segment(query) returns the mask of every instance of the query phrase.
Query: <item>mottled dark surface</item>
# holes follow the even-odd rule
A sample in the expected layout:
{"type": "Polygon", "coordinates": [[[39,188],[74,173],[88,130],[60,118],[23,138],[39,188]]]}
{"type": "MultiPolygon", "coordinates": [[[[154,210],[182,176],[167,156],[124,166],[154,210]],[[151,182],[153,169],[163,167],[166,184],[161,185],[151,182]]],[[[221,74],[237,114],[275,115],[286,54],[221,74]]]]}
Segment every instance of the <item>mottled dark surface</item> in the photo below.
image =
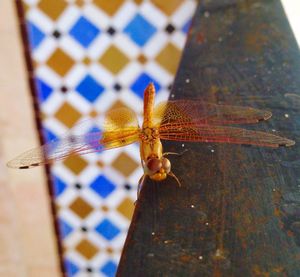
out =
{"type": "MultiPolygon", "coordinates": [[[[300,127],[300,60],[299,51],[279,0],[250,1],[232,1],[216,0],[202,2],[196,13],[194,22],[180,68],[175,82],[174,91],[175,98],[203,98],[211,102],[250,106],[273,111],[273,117],[267,122],[244,127],[272,132],[296,140],[296,145],[290,148],[271,149],[236,145],[185,143],[185,148],[190,150],[181,156],[170,157],[175,174],[180,178],[183,187],[178,187],[174,179],[168,178],[166,182],[156,183],[148,181],[144,186],[139,199],[118,270],[118,276],[300,276],[300,143],[298,139],[300,127]]],[[[164,143],[166,151],[182,151],[181,143],[164,143]]]]}

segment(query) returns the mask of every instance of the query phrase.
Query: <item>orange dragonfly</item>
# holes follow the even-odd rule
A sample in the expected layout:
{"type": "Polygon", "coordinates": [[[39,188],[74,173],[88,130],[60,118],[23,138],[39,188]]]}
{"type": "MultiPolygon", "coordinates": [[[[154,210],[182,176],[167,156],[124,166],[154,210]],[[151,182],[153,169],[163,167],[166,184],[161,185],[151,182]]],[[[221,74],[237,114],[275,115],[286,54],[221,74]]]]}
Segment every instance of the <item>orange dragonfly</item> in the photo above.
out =
{"type": "Polygon", "coordinates": [[[180,183],[171,170],[171,163],[166,157],[169,153],[163,153],[161,140],[170,140],[188,142],[211,142],[254,145],[269,147],[290,146],[295,145],[295,141],[268,133],[227,126],[229,124],[256,123],[270,118],[272,113],[248,107],[211,104],[200,100],[176,100],[160,103],[154,107],[155,95],[155,87],[151,82],[144,91],[144,119],[142,128],[139,127],[136,115],[131,109],[123,107],[111,110],[106,114],[105,121],[103,125],[103,132],[92,132],[82,135],[69,135],[63,138],[52,141],[42,146],[24,153],[6,164],[13,168],[25,169],[41,165],[48,164],[64,159],[71,155],[78,155],[120,147],[136,142],[140,142],[140,154],[144,173],[140,180],[139,185],[143,183],[145,177],[149,176],[151,180],[160,181],[166,179],[168,175],[173,177],[180,183]]]}

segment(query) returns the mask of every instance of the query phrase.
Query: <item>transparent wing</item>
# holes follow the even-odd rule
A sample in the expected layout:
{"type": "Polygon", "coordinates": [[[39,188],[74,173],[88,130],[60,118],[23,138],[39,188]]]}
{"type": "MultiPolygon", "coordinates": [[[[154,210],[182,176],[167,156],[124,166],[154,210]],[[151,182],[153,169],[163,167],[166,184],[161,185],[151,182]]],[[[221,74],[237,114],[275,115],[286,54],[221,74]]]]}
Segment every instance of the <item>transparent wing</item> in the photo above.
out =
{"type": "Polygon", "coordinates": [[[166,140],[184,141],[197,142],[216,142],[223,143],[244,144],[262,146],[268,147],[291,146],[295,144],[295,142],[291,140],[265,132],[248,130],[240,128],[225,126],[204,125],[188,124],[185,126],[179,125],[176,123],[170,123],[170,124],[163,126],[159,129],[160,138],[166,140]]]}
{"type": "Polygon", "coordinates": [[[56,139],[40,147],[27,151],[6,164],[10,167],[24,169],[45,164],[53,163],[53,162],[66,159],[69,155],[81,155],[94,152],[98,152],[127,145],[139,140],[139,135],[140,131],[135,113],[127,108],[124,107],[112,110],[107,113],[103,126],[103,131],[95,131],[84,133],[87,128],[81,129],[90,123],[86,121],[82,124],[73,128],[75,131],[70,131],[70,133],[60,139],[56,139]],[[82,130],[83,134],[77,134],[81,132],[82,130]]]}
{"type": "Polygon", "coordinates": [[[114,109],[108,111],[105,115],[105,120],[103,126],[105,132],[109,132],[113,131],[113,132],[128,128],[137,128],[138,126],[138,121],[135,112],[130,109],[131,108],[125,107],[122,107],[114,109]]]}
{"type": "Polygon", "coordinates": [[[216,125],[231,124],[254,123],[268,119],[272,116],[271,112],[256,109],[249,107],[245,107],[225,105],[218,105],[202,101],[198,99],[199,100],[177,100],[159,103],[155,108],[153,113],[154,115],[154,123],[158,125],[163,125],[175,122],[183,124],[191,123],[216,125]]]}

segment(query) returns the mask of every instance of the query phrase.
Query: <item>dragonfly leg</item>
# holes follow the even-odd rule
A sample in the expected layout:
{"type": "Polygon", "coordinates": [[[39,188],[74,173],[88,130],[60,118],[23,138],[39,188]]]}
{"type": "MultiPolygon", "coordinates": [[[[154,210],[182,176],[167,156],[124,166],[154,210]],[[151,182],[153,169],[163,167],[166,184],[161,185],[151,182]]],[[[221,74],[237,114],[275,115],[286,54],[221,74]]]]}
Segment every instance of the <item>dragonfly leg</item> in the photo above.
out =
{"type": "Polygon", "coordinates": [[[167,152],[163,153],[162,157],[163,155],[163,157],[169,155],[176,155],[180,156],[184,154],[184,153],[188,151],[188,149],[187,149],[183,150],[183,151],[179,153],[175,152],[167,152]]]}
{"type": "Polygon", "coordinates": [[[171,171],[167,174],[170,176],[174,178],[177,182],[179,186],[180,188],[181,186],[181,184],[179,180],[175,174],[171,171]]]}

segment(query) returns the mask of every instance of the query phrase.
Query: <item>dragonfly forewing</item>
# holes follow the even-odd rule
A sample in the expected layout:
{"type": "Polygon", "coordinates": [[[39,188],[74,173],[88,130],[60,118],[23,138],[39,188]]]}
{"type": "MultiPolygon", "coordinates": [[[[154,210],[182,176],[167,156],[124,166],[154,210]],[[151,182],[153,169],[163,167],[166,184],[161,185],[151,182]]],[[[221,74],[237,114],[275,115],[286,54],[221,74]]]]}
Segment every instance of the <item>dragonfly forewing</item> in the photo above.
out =
{"type": "Polygon", "coordinates": [[[132,143],[138,141],[140,132],[140,130],[136,116],[132,110],[125,107],[110,110],[106,115],[102,128],[96,128],[98,131],[90,131],[93,126],[97,125],[94,120],[87,120],[75,125],[69,133],[61,138],[58,138],[49,142],[42,146],[30,150],[18,156],[6,164],[10,167],[24,169],[45,164],[50,164],[56,161],[63,160],[72,155],[81,155],[95,152],[99,152],[110,149],[124,146],[132,143]]]}
{"type": "Polygon", "coordinates": [[[219,125],[236,124],[255,123],[269,119],[272,115],[271,112],[253,108],[227,105],[219,105],[210,103],[198,99],[194,100],[174,100],[172,101],[159,103],[154,110],[154,122],[162,126],[166,124],[176,122],[184,125],[184,124],[193,122],[199,124],[219,125]]]}

